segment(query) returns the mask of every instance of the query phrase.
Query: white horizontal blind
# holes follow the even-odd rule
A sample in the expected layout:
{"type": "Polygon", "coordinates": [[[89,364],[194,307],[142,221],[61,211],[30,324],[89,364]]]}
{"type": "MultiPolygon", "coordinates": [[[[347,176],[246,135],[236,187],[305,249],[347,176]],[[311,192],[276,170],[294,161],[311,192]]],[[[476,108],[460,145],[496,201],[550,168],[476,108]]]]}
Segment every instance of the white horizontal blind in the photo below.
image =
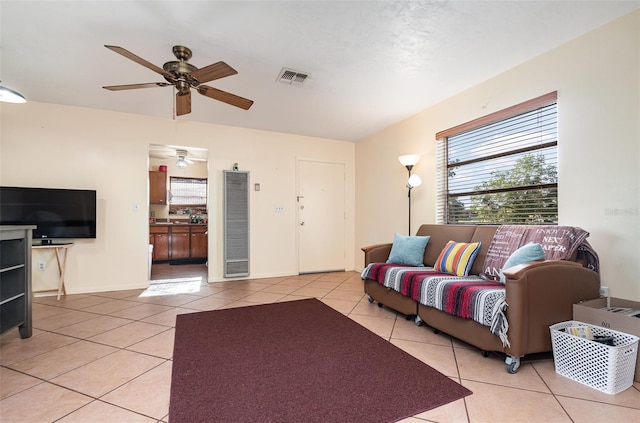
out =
{"type": "Polygon", "coordinates": [[[170,179],[170,189],[171,195],[170,203],[173,205],[207,205],[207,178],[197,178],[175,177],[171,176],[170,179]]]}
{"type": "Polygon", "coordinates": [[[446,186],[439,186],[439,194],[447,194],[439,208],[447,223],[500,224],[557,224],[558,215],[557,200],[557,119],[556,102],[553,103],[457,134],[446,137],[446,147],[442,153],[442,163],[446,162],[446,186]]]}

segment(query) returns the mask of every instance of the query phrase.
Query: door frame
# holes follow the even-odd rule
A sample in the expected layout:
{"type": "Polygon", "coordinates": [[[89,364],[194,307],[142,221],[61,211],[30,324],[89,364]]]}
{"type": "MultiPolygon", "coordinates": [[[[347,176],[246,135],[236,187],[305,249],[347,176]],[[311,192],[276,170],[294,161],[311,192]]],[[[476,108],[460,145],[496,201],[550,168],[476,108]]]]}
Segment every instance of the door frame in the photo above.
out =
{"type": "MultiPolygon", "coordinates": [[[[211,194],[212,188],[212,179],[210,173],[211,160],[210,159],[210,149],[206,148],[190,146],[186,146],[171,144],[167,144],[159,142],[149,142],[147,145],[147,171],[151,170],[151,159],[159,159],[156,157],[151,157],[151,153],[152,147],[163,147],[171,149],[183,149],[191,152],[195,150],[206,151],[206,170],[208,183],[207,190],[208,203],[207,206],[207,220],[206,229],[208,235],[210,233],[211,225],[210,217],[212,206],[212,198],[211,194]]],[[[147,177],[147,194],[146,199],[148,219],[146,243],[149,245],[151,209],[151,204],[149,203],[150,185],[149,179],[147,177]]],[[[209,282],[211,268],[209,264],[211,253],[211,237],[207,236],[207,257],[206,261],[207,271],[207,282],[209,282]]],[[[151,271],[153,264],[151,259],[147,264],[148,268],[148,282],[151,282],[151,271]]],[[[169,173],[167,173],[167,194],[170,188],[169,173]]],[[[168,197],[166,206],[169,207],[169,200],[168,197]]],[[[172,160],[172,158],[167,158],[167,160],[172,160]]]]}

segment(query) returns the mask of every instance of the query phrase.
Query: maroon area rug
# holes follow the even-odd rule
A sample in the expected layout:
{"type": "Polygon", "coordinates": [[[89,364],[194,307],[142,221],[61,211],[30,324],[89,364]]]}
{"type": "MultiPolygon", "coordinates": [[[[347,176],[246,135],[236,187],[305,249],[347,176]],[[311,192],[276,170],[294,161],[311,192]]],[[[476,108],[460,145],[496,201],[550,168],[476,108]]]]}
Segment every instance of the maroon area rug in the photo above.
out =
{"type": "Polygon", "coordinates": [[[177,315],[172,375],[169,419],[171,423],[215,422],[293,422],[297,423],[326,422],[393,422],[434,408],[469,395],[470,391],[387,341],[316,299],[302,300],[181,315],[177,315]]]}

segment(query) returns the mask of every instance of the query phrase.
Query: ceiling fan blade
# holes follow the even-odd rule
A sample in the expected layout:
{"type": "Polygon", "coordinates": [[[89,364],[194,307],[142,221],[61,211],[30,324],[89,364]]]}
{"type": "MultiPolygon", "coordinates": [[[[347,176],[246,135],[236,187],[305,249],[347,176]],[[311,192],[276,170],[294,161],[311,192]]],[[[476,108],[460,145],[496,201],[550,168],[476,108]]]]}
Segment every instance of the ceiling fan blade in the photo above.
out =
{"type": "Polygon", "coordinates": [[[169,155],[154,153],[150,153],[149,156],[150,157],[158,159],[162,159],[166,160],[167,159],[172,159],[176,157],[173,155],[169,155]]]}
{"type": "Polygon", "coordinates": [[[115,91],[133,89],[145,88],[170,86],[171,84],[163,82],[158,82],[156,83],[148,83],[132,84],[122,85],[104,86],[103,88],[108,90],[115,91]]]}
{"type": "Polygon", "coordinates": [[[189,164],[194,164],[194,162],[190,159],[185,157],[184,160],[186,162],[189,164]]]}
{"type": "Polygon", "coordinates": [[[253,105],[253,101],[238,96],[209,86],[202,85],[196,88],[200,94],[225,103],[247,110],[253,105]]]}
{"type": "Polygon", "coordinates": [[[177,116],[179,116],[191,113],[191,94],[190,92],[181,96],[179,92],[176,95],[176,112],[177,116]]]}
{"type": "Polygon", "coordinates": [[[149,69],[162,75],[169,75],[165,70],[145,60],[123,48],[118,46],[105,45],[105,47],[115,52],[120,54],[129,59],[139,64],[148,68],[149,69]]]}
{"type": "Polygon", "coordinates": [[[191,72],[191,76],[201,83],[207,82],[218,79],[237,74],[238,72],[230,66],[224,62],[221,61],[216,63],[209,65],[191,72]]]}

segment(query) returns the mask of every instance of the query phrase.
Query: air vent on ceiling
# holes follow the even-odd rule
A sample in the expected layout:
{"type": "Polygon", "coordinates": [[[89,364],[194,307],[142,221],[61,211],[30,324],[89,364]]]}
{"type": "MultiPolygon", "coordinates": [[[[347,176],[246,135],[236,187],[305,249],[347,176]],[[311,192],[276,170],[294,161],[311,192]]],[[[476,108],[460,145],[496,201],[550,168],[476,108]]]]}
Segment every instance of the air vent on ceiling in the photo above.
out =
{"type": "Polygon", "coordinates": [[[297,71],[291,69],[283,68],[278,76],[277,81],[283,83],[290,85],[303,85],[305,81],[309,78],[310,74],[297,71]]]}

